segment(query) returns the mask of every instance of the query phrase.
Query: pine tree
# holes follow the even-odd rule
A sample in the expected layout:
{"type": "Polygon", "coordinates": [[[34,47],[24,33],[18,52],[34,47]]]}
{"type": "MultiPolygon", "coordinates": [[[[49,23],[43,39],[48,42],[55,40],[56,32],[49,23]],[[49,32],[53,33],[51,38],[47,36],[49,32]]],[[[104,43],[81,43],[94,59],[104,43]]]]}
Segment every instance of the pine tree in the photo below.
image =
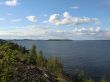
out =
{"type": "Polygon", "coordinates": [[[30,50],[30,52],[29,63],[34,64],[36,64],[36,56],[37,58],[36,46],[34,44],[30,50]]]}
{"type": "Polygon", "coordinates": [[[45,62],[46,61],[43,55],[43,52],[41,50],[37,56],[37,59],[36,60],[37,66],[41,67],[39,68],[44,68],[45,62]]]}

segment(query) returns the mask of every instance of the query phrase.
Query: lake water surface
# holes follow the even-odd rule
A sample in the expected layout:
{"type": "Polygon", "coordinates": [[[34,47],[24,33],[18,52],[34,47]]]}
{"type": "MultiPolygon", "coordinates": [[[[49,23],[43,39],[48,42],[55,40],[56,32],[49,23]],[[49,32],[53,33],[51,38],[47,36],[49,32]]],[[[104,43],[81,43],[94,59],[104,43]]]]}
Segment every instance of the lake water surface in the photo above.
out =
{"type": "Polygon", "coordinates": [[[104,75],[104,74],[110,77],[110,41],[39,41],[23,40],[19,41],[21,40],[17,41],[13,41],[21,45],[27,47],[25,48],[30,49],[33,44],[35,44],[37,46],[38,50],[42,50],[44,53],[45,57],[55,56],[60,58],[62,63],[63,63],[64,69],[67,73],[73,74],[75,71],[75,70],[79,69],[80,70],[84,70],[87,74],[88,75],[94,78],[98,78],[104,75]]]}

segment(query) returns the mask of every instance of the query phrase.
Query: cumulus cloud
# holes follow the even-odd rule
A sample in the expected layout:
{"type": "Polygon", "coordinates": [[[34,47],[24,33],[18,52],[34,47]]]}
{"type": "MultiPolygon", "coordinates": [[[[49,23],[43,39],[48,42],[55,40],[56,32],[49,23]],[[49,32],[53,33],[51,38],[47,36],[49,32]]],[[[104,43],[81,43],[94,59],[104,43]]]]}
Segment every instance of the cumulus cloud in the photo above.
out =
{"type": "Polygon", "coordinates": [[[6,2],[5,0],[5,5],[10,6],[15,6],[19,4],[18,1],[19,0],[7,0],[6,2]]]}
{"type": "Polygon", "coordinates": [[[96,18],[82,17],[77,17],[71,16],[68,12],[64,12],[63,14],[63,18],[60,17],[60,14],[54,14],[50,16],[49,21],[51,23],[55,25],[72,25],[70,24],[77,25],[87,23],[97,23],[98,21],[98,19],[96,18]]]}
{"type": "Polygon", "coordinates": [[[85,33],[91,33],[89,34],[93,33],[95,34],[96,33],[97,33],[101,31],[100,27],[93,28],[93,27],[86,28],[82,27],[83,28],[76,28],[72,31],[74,32],[81,33],[87,34],[85,33]]]}
{"type": "Polygon", "coordinates": [[[26,18],[31,22],[37,22],[37,17],[35,16],[27,16],[26,18]]]}
{"type": "Polygon", "coordinates": [[[92,39],[97,40],[110,40],[110,29],[102,29],[99,27],[90,27],[74,28],[70,30],[60,29],[61,28],[52,29],[51,27],[45,26],[35,26],[37,25],[34,26],[20,27],[8,30],[0,30],[0,38],[7,39],[5,38],[11,39],[9,38],[16,39],[14,38],[21,39],[19,38],[25,39],[23,38],[28,39],[68,39],[79,40],[83,40],[81,39],[85,40],[87,39],[90,40],[92,39]]]}
{"type": "Polygon", "coordinates": [[[28,25],[30,26],[22,27],[17,27],[13,29],[7,30],[9,31],[5,30],[0,30],[0,38],[7,39],[17,39],[15,38],[19,39],[22,38],[22,39],[26,38],[31,39],[41,39],[39,38],[45,39],[45,37],[48,37],[48,34],[50,31],[49,27],[44,26],[46,27],[38,26],[34,25],[36,26],[33,25],[28,25]]]}

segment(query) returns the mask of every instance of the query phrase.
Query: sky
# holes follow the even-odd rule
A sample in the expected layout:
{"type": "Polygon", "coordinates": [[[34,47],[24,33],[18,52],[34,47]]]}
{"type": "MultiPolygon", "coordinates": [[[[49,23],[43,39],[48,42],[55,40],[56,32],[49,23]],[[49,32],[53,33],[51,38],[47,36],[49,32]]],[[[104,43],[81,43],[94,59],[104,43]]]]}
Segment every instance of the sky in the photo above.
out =
{"type": "Polygon", "coordinates": [[[110,40],[110,0],[0,0],[0,39],[34,39],[36,40],[41,39],[45,40],[50,39],[63,39],[82,40],[110,40]]]}

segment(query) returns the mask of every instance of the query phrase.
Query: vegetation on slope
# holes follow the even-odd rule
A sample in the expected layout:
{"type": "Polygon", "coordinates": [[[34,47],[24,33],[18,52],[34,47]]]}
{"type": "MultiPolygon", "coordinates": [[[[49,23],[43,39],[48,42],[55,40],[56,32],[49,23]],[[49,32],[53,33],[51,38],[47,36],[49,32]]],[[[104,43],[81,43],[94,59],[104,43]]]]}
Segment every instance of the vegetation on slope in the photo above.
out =
{"type": "Polygon", "coordinates": [[[0,43],[0,82],[67,82],[66,75],[64,73],[62,65],[58,59],[56,58],[50,58],[48,59],[44,58],[43,53],[42,51],[38,52],[36,51],[36,47],[34,44],[32,47],[29,51],[25,49],[25,48],[13,43],[1,40],[0,43]]]}

